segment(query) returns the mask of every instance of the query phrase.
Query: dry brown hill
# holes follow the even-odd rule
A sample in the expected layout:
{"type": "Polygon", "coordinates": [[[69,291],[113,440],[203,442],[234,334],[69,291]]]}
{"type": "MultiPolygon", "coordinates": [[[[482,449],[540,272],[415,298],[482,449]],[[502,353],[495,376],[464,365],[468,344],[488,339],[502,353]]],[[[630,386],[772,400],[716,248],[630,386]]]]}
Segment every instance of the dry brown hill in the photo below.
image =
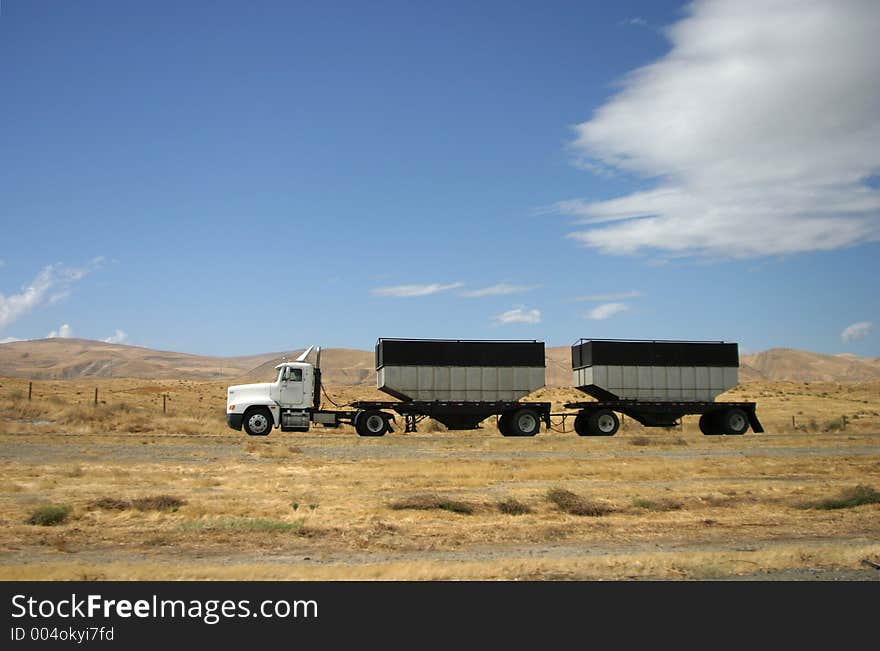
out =
{"type": "Polygon", "coordinates": [[[238,357],[209,357],[80,339],[53,338],[48,339],[14,342],[0,345],[0,375],[41,379],[69,379],[89,377],[124,377],[150,379],[186,379],[201,380],[230,378],[241,374],[271,358],[280,357],[280,353],[238,357]]]}
{"type": "Polygon", "coordinates": [[[786,380],[804,382],[822,381],[831,382],[860,382],[880,379],[880,359],[867,359],[848,354],[834,355],[827,355],[793,349],[775,348],[757,354],[741,356],[741,380],[769,380],[773,381],[786,380]]]}
{"type": "MultiPolygon", "coordinates": [[[[204,380],[216,379],[239,383],[271,380],[275,373],[274,368],[285,354],[291,360],[302,351],[279,352],[237,357],[210,357],[77,339],[42,339],[0,344],[0,376],[26,377],[36,379],[68,379],[90,377],[123,377],[149,379],[181,379],[204,380]]],[[[791,349],[772,349],[761,353],[741,356],[741,380],[856,382],[880,380],[880,360],[860,358],[850,355],[827,355],[791,349]]],[[[322,351],[322,366],[326,386],[369,386],[375,383],[373,351],[331,348],[322,351]]],[[[570,349],[566,346],[546,348],[546,378],[548,387],[568,386],[571,380],[570,349]]]]}

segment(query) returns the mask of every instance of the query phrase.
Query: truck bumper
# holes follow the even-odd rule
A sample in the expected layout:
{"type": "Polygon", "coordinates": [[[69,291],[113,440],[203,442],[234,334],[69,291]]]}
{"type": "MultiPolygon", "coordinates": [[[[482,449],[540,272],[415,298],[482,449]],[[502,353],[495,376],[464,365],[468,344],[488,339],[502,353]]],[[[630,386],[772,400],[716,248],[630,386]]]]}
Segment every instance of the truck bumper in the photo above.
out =
{"type": "Polygon", "coordinates": [[[242,428],[243,418],[244,414],[227,414],[227,426],[233,429],[240,431],[242,428]]]}

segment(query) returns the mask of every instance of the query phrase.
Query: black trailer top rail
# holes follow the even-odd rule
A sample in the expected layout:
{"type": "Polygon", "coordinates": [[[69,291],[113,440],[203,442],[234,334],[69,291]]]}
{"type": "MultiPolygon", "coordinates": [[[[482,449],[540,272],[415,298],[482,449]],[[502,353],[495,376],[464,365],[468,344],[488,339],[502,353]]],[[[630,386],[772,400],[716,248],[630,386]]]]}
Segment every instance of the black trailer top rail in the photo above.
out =
{"type": "Polygon", "coordinates": [[[649,366],[694,366],[735,367],[739,365],[738,344],[726,342],[704,341],[625,340],[613,339],[582,339],[571,347],[572,369],[578,369],[596,365],[649,366]]]}
{"type": "Polygon", "coordinates": [[[376,346],[376,370],[386,366],[466,366],[545,367],[545,343],[537,340],[459,340],[378,338],[376,346]]]}

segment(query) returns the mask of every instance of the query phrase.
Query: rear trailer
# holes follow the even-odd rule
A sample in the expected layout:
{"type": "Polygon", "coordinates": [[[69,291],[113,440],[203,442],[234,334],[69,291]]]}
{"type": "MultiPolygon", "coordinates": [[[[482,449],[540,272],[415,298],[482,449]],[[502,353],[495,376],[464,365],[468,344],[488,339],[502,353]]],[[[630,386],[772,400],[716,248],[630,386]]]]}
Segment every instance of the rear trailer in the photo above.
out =
{"type": "Polygon", "coordinates": [[[612,436],[620,426],[616,412],[628,415],[646,427],[673,427],[685,415],[700,415],[699,427],[707,435],[725,434],[737,435],[746,433],[750,426],[756,433],[764,431],[757,417],[755,402],[714,402],[714,398],[738,383],[738,347],[736,343],[679,341],[597,340],[581,339],[572,346],[573,386],[595,398],[595,402],[569,402],[565,408],[580,410],[575,417],[575,431],[582,436],[612,436]]]}

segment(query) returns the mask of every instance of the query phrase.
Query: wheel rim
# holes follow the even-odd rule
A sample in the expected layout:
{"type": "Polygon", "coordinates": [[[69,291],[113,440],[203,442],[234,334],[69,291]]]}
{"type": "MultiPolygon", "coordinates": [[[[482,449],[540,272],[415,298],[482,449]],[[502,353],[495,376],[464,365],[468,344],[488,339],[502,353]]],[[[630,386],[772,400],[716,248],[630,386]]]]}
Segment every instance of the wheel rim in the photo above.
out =
{"type": "Polygon", "coordinates": [[[365,424],[367,430],[372,433],[377,433],[383,430],[385,425],[382,417],[376,415],[372,415],[366,419],[365,424]]]}
{"type": "Polygon", "coordinates": [[[603,414],[597,419],[597,423],[598,429],[604,433],[610,432],[614,430],[614,418],[609,414],[603,414]]]}
{"type": "Polygon", "coordinates": [[[530,432],[534,430],[537,424],[535,417],[531,414],[524,414],[519,417],[517,422],[520,430],[524,432],[530,432]]]}
{"type": "Polygon", "coordinates": [[[253,415],[248,419],[248,423],[251,430],[256,433],[263,433],[268,427],[268,420],[264,414],[258,413],[253,415]]]}
{"type": "Polygon", "coordinates": [[[729,428],[733,430],[738,432],[745,429],[746,423],[746,419],[742,414],[738,413],[734,413],[729,417],[728,422],[729,428]]]}

